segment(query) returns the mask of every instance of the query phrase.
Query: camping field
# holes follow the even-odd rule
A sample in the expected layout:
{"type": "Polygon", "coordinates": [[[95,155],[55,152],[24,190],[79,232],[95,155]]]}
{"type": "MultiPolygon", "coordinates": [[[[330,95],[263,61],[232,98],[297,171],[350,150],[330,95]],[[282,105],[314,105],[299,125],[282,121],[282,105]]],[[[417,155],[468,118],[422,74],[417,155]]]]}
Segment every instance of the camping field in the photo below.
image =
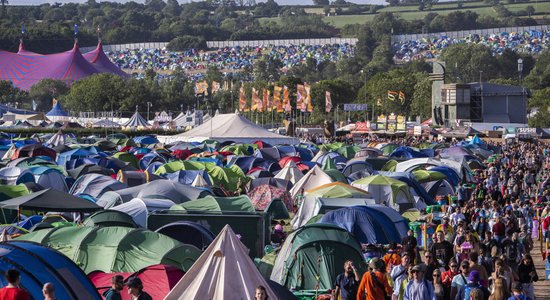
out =
{"type": "MultiPolygon", "coordinates": [[[[447,3],[437,3],[429,10],[419,11],[417,5],[405,6],[395,6],[382,8],[377,12],[391,12],[397,14],[402,18],[409,21],[423,19],[428,13],[435,13],[445,15],[459,10],[463,11],[472,10],[482,16],[491,16],[496,17],[496,13],[492,7],[482,1],[473,1],[471,2],[462,2],[462,8],[458,8],[457,2],[447,3]]],[[[528,1],[528,2],[508,4],[502,3],[506,8],[512,12],[519,12],[525,10],[527,6],[532,6],[536,9],[534,17],[538,19],[543,19],[550,18],[550,1],[528,1]]],[[[353,24],[361,24],[372,20],[377,14],[361,14],[359,15],[348,15],[328,16],[323,18],[327,23],[331,24],[337,28],[342,28],[346,25],[353,24]]],[[[322,14],[324,9],[315,7],[316,8],[305,8],[305,11],[310,14],[322,14]]],[[[280,22],[280,18],[275,17],[273,18],[261,18],[260,22],[264,23],[270,21],[280,22]]]]}

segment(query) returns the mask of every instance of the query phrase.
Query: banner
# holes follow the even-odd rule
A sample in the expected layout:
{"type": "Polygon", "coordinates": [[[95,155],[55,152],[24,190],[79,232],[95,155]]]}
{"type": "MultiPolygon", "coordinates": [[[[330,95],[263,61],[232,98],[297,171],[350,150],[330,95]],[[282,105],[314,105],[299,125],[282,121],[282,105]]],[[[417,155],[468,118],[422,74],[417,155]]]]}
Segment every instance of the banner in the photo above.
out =
{"type": "Polygon", "coordinates": [[[377,130],[386,130],[386,126],[387,118],[386,116],[382,114],[377,117],[377,130]]]}
{"type": "Polygon", "coordinates": [[[248,112],[249,110],[248,106],[247,105],[246,97],[245,93],[244,86],[241,86],[239,96],[239,110],[242,112],[248,112]]]}
{"type": "Polygon", "coordinates": [[[215,81],[212,81],[211,88],[211,90],[212,94],[216,94],[220,89],[220,83],[215,81]]]}
{"type": "Polygon", "coordinates": [[[333,106],[332,107],[331,93],[328,91],[326,91],[325,96],[325,110],[328,114],[330,112],[333,106]]]}
{"type": "Polygon", "coordinates": [[[367,104],[355,104],[351,103],[353,104],[344,104],[344,111],[366,111],[368,107],[367,104]]]}
{"type": "Polygon", "coordinates": [[[292,108],[289,96],[289,91],[287,86],[284,86],[283,91],[283,101],[284,111],[287,112],[291,112],[292,110],[292,108]]]}
{"type": "Polygon", "coordinates": [[[401,104],[404,104],[405,102],[405,93],[401,91],[399,91],[399,102],[400,100],[401,104]]]}
{"type": "Polygon", "coordinates": [[[196,82],[195,85],[195,95],[202,94],[204,94],[206,97],[208,94],[208,84],[206,81],[202,81],[200,82],[196,82]]]}
{"type": "Polygon", "coordinates": [[[367,122],[356,122],[356,127],[354,131],[357,132],[367,132],[369,131],[369,127],[367,122]]]}
{"type": "Polygon", "coordinates": [[[313,107],[311,99],[311,87],[310,85],[305,83],[304,86],[305,91],[306,95],[305,99],[307,112],[313,112],[313,107]]]}
{"type": "Polygon", "coordinates": [[[283,103],[281,100],[281,93],[283,89],[282,87],[278,86],[274,86],[273,99],[275,108],[278,113],[282,113],[284,111],[283,108],[283,103]]]}
{"type": "Polygon", "coordinates": [[[52,107],[55,107],[58,102],[57,99],[53,98],[52,103],[52,107]]]}
{"type": "Polygon", "coordinates": [[[306,92],[304,86],[299,84],[298,86],[297,84],[297,92],[296,109],[298,109],[305,113],[306,110],[306,106],[307,104],[305,103],[306,99],[306,92]]]}
{"type": "Polygon", "coordinates": [[[395,131],[397,128],[397,116],[393,113],[392,113],[388,116],[387,121],[387,129],[391,131],[395,131]]]}
{"type": "Polygon", "coordinates": [[[387,93],[388,95],[388,100],[391,101],[395,101],[396,97],[398,94],[398,92],[394,91],[389,91],[389,89],[387,93]]]}
{"type": "Polygon", "coordinates": [[[258,93],[256,89],[254,88],[252,88],[252,95],[251,110],[254,111],[262,111],[262,103],[258,95],[258,93]]]}
{"type": "Polygon", "coordinates": [[[401,131],[405,131],[406,129],[406,121],[404,116],[398,115],[397,118],[397,130],[401,131]]]}
{"type": "Polygon", "coordinates": [[[223,89],[224,91],[228,91],[229,89],[229,85],[228,81],[224,81],[223,85],[223,89]]]}
{"type": "Polygon", "coordinates": [[[271,92],[267,89],[264,89],[263,92],[263,103],[264,111],[271,112],[273,108],[273,104],[271,100],[270,93],[271,92]]]}

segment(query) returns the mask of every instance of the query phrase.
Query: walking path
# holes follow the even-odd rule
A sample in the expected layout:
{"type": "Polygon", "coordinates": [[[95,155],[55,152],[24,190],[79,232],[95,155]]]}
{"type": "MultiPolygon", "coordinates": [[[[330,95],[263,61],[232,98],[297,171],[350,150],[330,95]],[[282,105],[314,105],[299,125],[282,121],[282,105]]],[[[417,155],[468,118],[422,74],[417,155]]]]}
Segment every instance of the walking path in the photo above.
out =
{"type": "Polygon", "coordinates": [[[538,242],[540,241],[535,241],[536,245],[532,252],[533,260],[537,269],[537,272],[539,276],[539,281],[534,283],[535,289],[535,296],[537,300],[547,299],[550,300],[550,279],[545,279],[545,263],[542,258],[538,242]]]}

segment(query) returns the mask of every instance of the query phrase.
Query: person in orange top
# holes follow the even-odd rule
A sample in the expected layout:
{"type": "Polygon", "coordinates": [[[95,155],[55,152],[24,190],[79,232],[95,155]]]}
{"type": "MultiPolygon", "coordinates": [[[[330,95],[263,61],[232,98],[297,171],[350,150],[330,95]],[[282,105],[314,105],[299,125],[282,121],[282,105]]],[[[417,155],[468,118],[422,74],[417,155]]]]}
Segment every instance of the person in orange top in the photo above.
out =
{"type": "Polygon", "coordinates": [[[362,278],[359,286],[356,299],[361,300],[365,299],[368,300],[376,300],[385,299],[391,296],[392,290],[388,282],[385,271],[385,266],[384,261],[378,258],[373,258],[369,263],[370,271],[365,273],[362,278]]]}
{"type": "Polygon", "coordinates": [[[398,253],[397,244],[395,243],[390,243],[388,253],[381,259],[384,261],[386,268],[386,273],[390,273],[393,267],[401,264],[401,259],[402,261],[400,254],[398,253]]]}

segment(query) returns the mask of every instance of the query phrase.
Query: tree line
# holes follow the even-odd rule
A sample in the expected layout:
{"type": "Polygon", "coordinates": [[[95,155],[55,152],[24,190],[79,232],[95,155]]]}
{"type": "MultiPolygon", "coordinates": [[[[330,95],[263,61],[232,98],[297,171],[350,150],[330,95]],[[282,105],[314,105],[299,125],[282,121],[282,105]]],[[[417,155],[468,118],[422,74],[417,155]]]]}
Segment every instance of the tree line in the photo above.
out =
{"type": "MultiPolygon", "coordinates": [[[[171,48],[177,50],[185,50],[189,47],[205,48],[204,40],[240,40],[263,39],[318,38],[340,36],[357,36],[360,29],[366,26],[375,32],[391,30],[393,34],[446,31],[536,24],[535,19],[516,16],[508,11],[501,5],[496,8],[497,16],[481,16],[472,10],[458,11],[443,15],[434,11],[426,15],[423,19],[407,21],[386,12],[377,14],[375,19],[388,19],[388,15],[392,15],[393,20],[390,27],[382,28],[374,21],[363,24],[347,25],[341,30],[327,23],[322,15],[307,13],[303,6],[280,6],[273,0],[264,2],[211,0],[179,4],[177,0],[148,0],[143,4],[133,2],[121,3],[88,1],[84,4],[68,3],[43,4],[38,6],[4,6],[0,12],[0,49],[16,52],[18,46],[19,38],[24,37],[29,50],[44,53],[51,53],[67,50],[72,46],[74,35],[73,24],[81,26],[78,35],[80,46],[93,46],[99,34],[105,43],[167,42],[173,41],[171,48]],[[261,20],[266,17],[278,17],[273,21],[261,20]],[[25,29],[23,34],[21,29],[23,25],[25,29]],[[181,37],[188,37],[184,42],[181,37]]],[[[375,13],[379,6],[359,5],[338,0],[330,4],[341,14],[352,14],[375,13]]],[[[529,10],[529,16],[534,12],[529,10]]]]}

